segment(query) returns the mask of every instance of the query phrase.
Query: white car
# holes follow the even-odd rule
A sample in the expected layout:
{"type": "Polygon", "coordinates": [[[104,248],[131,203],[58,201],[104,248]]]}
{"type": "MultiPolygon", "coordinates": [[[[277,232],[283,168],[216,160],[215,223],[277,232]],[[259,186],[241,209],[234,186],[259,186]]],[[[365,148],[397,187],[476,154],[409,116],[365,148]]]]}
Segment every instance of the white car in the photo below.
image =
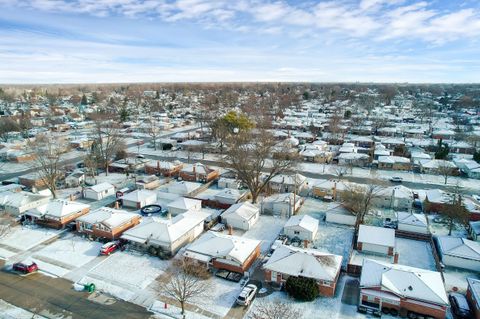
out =
{"type": "Polygon", "coordinates": [[[248,306],[254,298],[256,294],[258,289],[256,285],[251,284],[247,284],[243,289],[239,295],[236,300],[237,304],[244,306],[248,306]]]}
{"type": "Polygon", "coordinates": [[[395,177],[391,177],[390,180],[391,182],[395,182],[400,183],[404,180],[403,179],[402,177],[394,176],[395,177]]]}

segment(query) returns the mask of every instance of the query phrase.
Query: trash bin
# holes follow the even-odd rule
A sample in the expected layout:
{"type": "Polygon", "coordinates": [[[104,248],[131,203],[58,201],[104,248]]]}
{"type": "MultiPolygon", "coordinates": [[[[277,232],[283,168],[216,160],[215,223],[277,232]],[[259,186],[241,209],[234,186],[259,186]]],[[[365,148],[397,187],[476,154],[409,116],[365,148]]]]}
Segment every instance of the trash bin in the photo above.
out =
{"type": "Polygon", "coordinates": [[[95,284],[91,283],[87,284],[86,285],[85,283],[84,288],[87,292],[92,293],[95,291],[95,284]]]}

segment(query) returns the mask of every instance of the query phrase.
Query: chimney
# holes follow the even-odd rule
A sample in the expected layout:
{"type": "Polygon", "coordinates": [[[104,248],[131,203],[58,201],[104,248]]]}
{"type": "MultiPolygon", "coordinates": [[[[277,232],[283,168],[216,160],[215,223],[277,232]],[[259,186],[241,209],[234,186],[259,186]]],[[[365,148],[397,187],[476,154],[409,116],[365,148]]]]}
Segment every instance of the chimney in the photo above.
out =
{"type": "Polygon", "coordinates": [[[157,172],[160,172],[160,165],[158,159],[157,162],[157,172]]]}
{"type": "Polygon", "coordinates": [[[231,225],[228,225],[228,234],[231,235],[233,234],[233,229],[231,225]]]}
{"type": "Polygon", "coordinates": [[[309,241],[305,239],[303,242],[304,244],[304,248],[307,249],[308,247],[308,245],[309,241]]]}
{"type": "Polygon", "coordinates": [[[69,200],[72,201],[74,200],[73,195],[74,194],[70,194],[69,196],[69,200]]]}
{"type": "Polygon", "coordinates": [[[119,209],[119,202],[117,201],[115,201],[115,207],[113,208],[118,209],[119,209]]]}
{"type": "Polygon", "coordinates": [[[396,264],[398,264],[399,255],[397,251],[394,255],[394,259],[393,263],[396,264]]]}
{"type": "Polygon", "coordinates": [[[167,212],[167,219],[170,220],[171,220],[172,217],[170,212],[167,212]]]}

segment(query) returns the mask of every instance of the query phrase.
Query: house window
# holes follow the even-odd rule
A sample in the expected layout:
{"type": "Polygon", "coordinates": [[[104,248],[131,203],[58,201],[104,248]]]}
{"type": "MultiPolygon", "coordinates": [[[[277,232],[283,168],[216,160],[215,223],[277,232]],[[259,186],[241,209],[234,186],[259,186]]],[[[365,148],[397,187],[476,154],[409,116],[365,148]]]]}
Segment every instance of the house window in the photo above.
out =
{"type": "Polygon", "coordinates": [[[300,231],[294,231],[295,236],[296,235],[299,235],[300,233],[300,231]]]}

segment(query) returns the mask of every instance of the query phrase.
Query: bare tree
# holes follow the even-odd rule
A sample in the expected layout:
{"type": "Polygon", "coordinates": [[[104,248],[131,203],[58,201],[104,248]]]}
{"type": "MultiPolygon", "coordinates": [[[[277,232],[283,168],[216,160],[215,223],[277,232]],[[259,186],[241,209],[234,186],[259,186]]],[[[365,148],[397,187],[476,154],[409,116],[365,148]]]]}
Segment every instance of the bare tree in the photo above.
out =
{"type": "Polygon", "coordinates": [[[62,178],[64,173],[63,156],[68,149],[68,145],[65,145],[63,141],[59,139],[55,140],[52,140],[45,135],[38,135],[35,140],[27,142],[27,147],[33,158],[32,165],[36,170],[37,175],[49,190],[54,198],[56,198],[57,185],[58,181],[62,178]]]}
{"type": "Polygon", "coordinates": [[[379,193],[382,188],[382,186],[371,183],[367,185],[351,184],[346,184],[346,190],[342,194],[342,201],[344,206],[354,214],[357,216],[356,220],[355,229],[358,229],[360,225],[364,222],[365,217],[370,210],[373,204],[375,199],[378,198],[379,193]]]}
{"type": "Polygon", "coordinates": [[[192,261],[183,258],[174,260],[173,265],[170,271],[168,279],[164,282],[161,282],[159,288],[161,293],[168,297],[172,298],[180,304],[182,314],[185,319],[185,307],[187,303],[204,298],[208,297],[209,293],[209,290],[213,289],[211,282],[208,278],[210,275],[206,268],[200,267],[192,261]]]}
{"type": "Polygon", "coordinates": [[[17,131],[20,129],[19,128],[16,122],[12,119],[8,117],[0,117],[0,139],[5,142],[7,142],[11,132],[17,131]]]}
{"type": "Polygon", "coordinates": [[[450,236],[452,232],[453,228],[456,223],[459,223],[465,226],[468,224],[469,216],[470,215],[468,211],[463,204],[463,198],[461,189],[460,185],[457,184],[454,189],[452,195],[450,203],[443,206],[440,212],[443,218],[447,223],[449,231],[448,235],[450,236]]]}
{"type": "Polygon", "coordinates": [[[92,146],[93,155],[97,160],[100,167],[104,168],[107,176],[108,174],[109,164],[119,150],[125,149],[125,144],[120,134],[120,130],[118,124],[110,120],[104,120],[102,117],[94,121],[93,135],[94,143],[92,146]]]}
{"type": "Polygon", "coordinates": [[[298,309],[292,307],[291,305],[279,300],[275,300],[272,302],[267,302],[262,300],[258,300],[248,317],[250,319],[299,319],[303,318],[302,312],[298,309]]]}
{"type": "Polygon", "coordinates": [[[227,149],[225,158],[227,166],[236,173],[238,179],[244,183],[250,191],[252,196],[252,203],[256,203],[258,197],[272,178],[293,169],[296,165],[297,161],[297,157],[292,154],[288,148],[282,151],[277,148],[287,146],[278,146],[272,134],[265,130],[257,130],[255,133],[251,131],[244,131],[228,138],[227,149]],[[275,148],[276,156],[271,157],[275,148]]]}
{"type": "Polygon", "coordinates": [[[450,176],[454,175],[456,171],[456,167],[451,163],[447,161],[441,160],[438,165],[437,169],[436,170],[437,173],[443,176],[444,180],[444,184],[447,184],[448,178],[450,176]]]}
{"type": "Polygon", "coordinates": [[[5,237],[10,233],[11,229],[11,225],[9,224],[4,224],[0,225],[0,239],[5,237]]]}

